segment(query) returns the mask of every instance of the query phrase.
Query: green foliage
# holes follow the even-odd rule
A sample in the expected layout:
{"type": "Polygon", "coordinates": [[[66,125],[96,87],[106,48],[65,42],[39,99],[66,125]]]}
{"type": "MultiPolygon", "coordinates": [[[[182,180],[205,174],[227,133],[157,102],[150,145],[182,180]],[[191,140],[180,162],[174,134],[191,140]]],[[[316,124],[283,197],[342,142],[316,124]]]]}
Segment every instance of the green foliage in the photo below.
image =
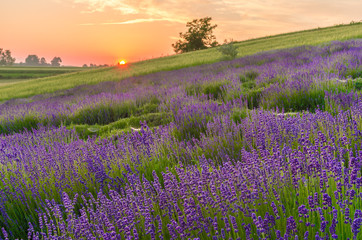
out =
{"type": "Polygon", "coordinates": [[[181,141],[184,140],[190,140],[194,138],[196,139],[200,139],[201,134],[205,133],[206,131],[206,124],[213,118],[210,116],[203,116],[196,114],[198,115],[191,116],[187,119],[184,119],[183,122],[178,124],[178,128],[173,131],[173,134],[176,138],[177,139],[181,141]]]}
{"type": "Polygon", "coordinates": [[[249,109],[253,109],[259,107],[260,100],[262,96],[262,94],[264,90],[264,88],[255,88],[246,92],[246,97],[245,97],[247,101],[247,105],[249,109]]]}
{"type": "Polygon", "coordinates": [[[325,105],[324,96],[324,89],[311,89],[313,90],[285,92],[278,95],[274,102],[269,102],[269,108],[274,109],[278,107],[278,109],[283,109],[287,112],[292,111],[299,111],[308,110],[313,112],[318,108],[323,110],[325,105]]]}
{"type": "Polygon", "coordinates": [[[227,59],[235,59],[238,53],[236,45],[232,41],[228,43],[226,42],[218,48],[218,50],[222,55],[224,57],[227,59]]]}
{"type": "Polygon", "coordinates": [[[159,101],[157,98],[151,98],[149,104],[145,101],[139,102],[137,104],[133,102],[125,102],[121,104],[106,104],[94,106],[90,106],[86,108],[82,109],[74,114],[67,122],[78,124],[98,124],[103,125],[111,123],[123,118],[129,118],[133,116],[141,116],[147,114],[154,113],[158,112],[158,104],[155,103],[159,101]]]}
{"type": "Polygon", "coordinates": [[[0,123],[0,133],[7,134],[16,132],[20,132],[26,130],[36,129],[39,123],[41,123],[41,121],[37,116],[33,115],[28,115],[21,118],[15,118],[12,122],[2,121],[0,123]]]}
{"type": "Polygon", "coordinates": [[[91,124],[101,124],[101,125],[110,123],[115,121],[121,118],[125,118],[129,117],[136,112],[136,106],[132,103],[124,102],[126,103],[114,105],[104,105],[92,106],[82,109],[76,113],[71,117],[70,121],[74,123],[91,124]]]}
{"type": "Polygon", "coordinates": [[[186,86],[185,90],[187,95],[192,96],[192,95],[197,96],[201,94],[203,90],[203,88],[201,84],[192,84],[187,86],[186,86]]]}
{"type": "Polygon", "coordinates": [[[224,87],[230,82],[226,81],[221,81],[219,82],[215,82],[204,84],[202,87],[202,92],[210,98],[215,100],[218,99],[223,99],[224,92],[225,94],[224,87]]]}
{"type": "Polygon", "coordinates": [[[353,79],[362,78],[362,67],[357,68],[353,69],[348,69],[345,74],[345,76],[346,78],[351,77],[353,79]]]}
{"type": "Polygon", "coordinates": [[[256,87],[256,83],[254,81],[251,81],[243,83],[242,87],[246,88],[247,89],[252,89],[256,87]]]}
{"type": "Polygon", "coordinates": [[[362,78],[357,78],[353,83],[355,89],[358,90],[362,90],[362,78]]]}
{"type": "Polygon", "coordinates": [[[213,30],[218,26],[216,25],[211,25],[210,21],[213,19],[210,17],[204,17],[206,18],[196,19],[190,22],[187,22],[186,27],[188,27],[187,32],[178,34],[182,40],[178,40],[175,44],[171,44],[173,48],[176,53],[183,53],[198,50],[205,49],[211,47],[217,46],[216,37],[212,34],[213,30]]]}
{"type": "Polygon", "coordinates": [[[224,99],[224,93],[225,95],[224,87],[228,85],[231,82],[227,81],[219,81],[215,82],[208,82],[201,84],[196,84],[188,85],[185,89],[187,95],[192,96],[192,95],[197,96],[201,94],[204,94],[208,96],[208,99],[212,99],[215,100],[220,99],[224,99]]]}
{"type": "Polygon", "coordinates": [[[248,113],[249,115],[249,110],[246,108],[241,108],[243,109],[238,108],[234,108],[236,109],[233,109],[231,116],[232,120],[236,123],[241,123],[241,121],[249,116],[248,113]]]}
{"type": "Polygon", "coordinates": [[[243,84],[244,83],[248,82],[253,81],[259,76],[259,73],[253,70],[249,70],[251,71],[248,71],[244,74],[239,75],[240,80],[243,84]]]}
{"type": "MultiPolygon", "coordinates": [[[[151,106],[159,105],[160,101],[156,96],[151,96],[153,97],[146,96],[148,97],[139,97],[137,98],[135,103],[137,107],[151,108],[155,108],[151,106]]],[[[146,111],[148,110],[143,110],[146,111]]]]}
{"type": "Polygon", "coordinates": [[[134,102],[125,102],[121,104],[105,104],[89,106],[80,110],[69,116],[56,116],[57,121],[48,119],[41,116],[36,116],[31,114],[16,118],[11,121],[0,121],[0,134],[5,133],[7,134],[17,132],[21,132],[25,130],[37,129],[39,125],[47,126],[50,125],[50,120],[52,126],[59,126],[63,125],[78,126],[82,131],[79,130],[84,136],[93,135],[99,131],[96,130],[98,125],[104,125],[112,123],[112,128],[122,128],[126,126],[139,127],[139,121],[145,121],[149,122],[150,126],[158,126],[162,123],[166,124],[170,122],[166,116],[158,115],[159,110],[158,99],[154,97],[149,99],[149,102],[144,101],[140,102],[138,108],[134,102]],[[122,122],[122,119],[127,119],[125,123],[122,122]],[[164,121],[158,117],[165,117],[164,121]],[[88,129],[90,127],[93,129],[88,129]]]}
{"type": "Polygon", "coordinates": [[[261,102],[261,106],[265,109],[284,109],[285,112],[302,111],[307,110],[313,112],[317,109],[324,110],[328,111],[332,113],[335,112],[330,105],[330,103],[325,101],[325,92],[347,92],[351,91],[353,87],[352,84],[347,83],[341,84],[332,81],[330,82],[326,82],[319,85],[312,85],[309,89],[295,90],[286,89],[270,96],[265,96],[261,102]]]}
{"type": "Polygon", "coordinates": [[[102,125],[94,124],[96,125],[80,124],[72,124],[67,127],[69,129],[74,129],[82,139],[86,139],[92,136],[106,137],[110,137],[121,133],[122,132],[126,132],[131,130],[132,127],[136,129],[141,127],[140,122],[146,122],[150,128],[165,125],[171,122],[171,115],[167,113],[163,112],[161,113],[150,113],[140,116],[136,117],[134,116],[127,118],[120,119],[116,121],[106,125],[102,125]]]}
{"type": "Polygon", "coordinates": [[[1,83],[5,83],[4,79],[5,80],[12,80],[9,82],[14,83],[14,80],[26,79],[41,78],[58,75],[61,74],[74,72],[83,70],[85,69],[74,67],[64,67],[60,68],[44,67],[22,67],[14,66],[12,67],[0,67],[0,77],[1,83]]]}

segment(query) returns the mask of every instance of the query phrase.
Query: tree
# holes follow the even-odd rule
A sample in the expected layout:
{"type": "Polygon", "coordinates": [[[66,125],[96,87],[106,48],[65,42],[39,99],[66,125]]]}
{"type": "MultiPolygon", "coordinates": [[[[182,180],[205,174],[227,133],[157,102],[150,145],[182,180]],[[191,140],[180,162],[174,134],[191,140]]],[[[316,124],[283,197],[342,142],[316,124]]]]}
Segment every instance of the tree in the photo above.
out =
{"type": "Polygon", "coordinates": [[[189,29],[184,33],[180,32],[180,38],[176,43],[171,45],[176,53],[180,53],[209,48],[209,47],[213,47],[218,45],[216,38],[213,34],[213,30],[218,26],[216,25],[211,25],[210,21],[213,19],[210,17],[204,17],[206,18],[196,19],[190,22],[187,22],[186,26],[189,29]]]}
{"type": "Polygon", "coordinates": [[[0,65],[12,65],[15,61],[15,57],[14,59],[11,55],[11,51],[10,50],[6,50],[4,51],[1,47],[0,49],[0,65]]]}
{"type": "Polygon", "coordinates": [[[39,65],[40,60],[38,56],[36,55],[28,55],[28,56],[25,60],[26,65],[30,65],[34,66],[39,65]]]}
{"type": "Polygon", "coordinates": [[[62,62],[61,58],[59,57],[54,57],[51,61],[51,65],[55,67],[59,67],[60,66],[60,62],[62,62]]]}
{"type": "Polygon", "coordinates": [[[48,65],[45,58],[43,56],[40,60],[40,65],[41,65],[45,66],[48,65]]]}

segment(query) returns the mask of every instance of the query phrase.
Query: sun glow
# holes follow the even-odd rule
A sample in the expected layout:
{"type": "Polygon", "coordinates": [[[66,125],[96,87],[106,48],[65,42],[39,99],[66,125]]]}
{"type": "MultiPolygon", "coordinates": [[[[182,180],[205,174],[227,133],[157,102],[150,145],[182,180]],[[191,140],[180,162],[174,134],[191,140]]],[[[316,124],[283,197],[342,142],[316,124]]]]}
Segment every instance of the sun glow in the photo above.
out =
{"type": "Polygon", "coordinates": [[[122,60],[117,63],[120,65],[125,65],[126,63],[126,61],[124,60],[122,60]]]}

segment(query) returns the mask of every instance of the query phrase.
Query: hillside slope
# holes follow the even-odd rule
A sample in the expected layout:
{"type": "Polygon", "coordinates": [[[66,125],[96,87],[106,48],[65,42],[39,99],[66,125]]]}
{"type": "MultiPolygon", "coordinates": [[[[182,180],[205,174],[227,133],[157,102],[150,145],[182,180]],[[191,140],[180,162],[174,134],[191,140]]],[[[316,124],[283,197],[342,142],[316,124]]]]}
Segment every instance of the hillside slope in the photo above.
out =
{"type": "MultiPolygon", "coordinates": [[[[132,76],[143,75],[160,71],[164,71],[217,62],[222,60],[217,48],[212,48],[188,53],[138,62],[130,65],[126,68],[106,68],[68,74],[57,76],[25,81],[11,85],[0,87],[0,101],[4,101],[15,98],[23,98],[40,94],[55,92],[55,91],[67,89],[86,84],[94,84],[106,81],[117,81],[132,76]]],[[[239,53],[238,57],[254,54],[258,52],[304,45],[316,45],[337,40],[341,41],[351,39],[362,38],[362,23],[356,23],[354,24],[344,25],[301,31],[248,40],[237,43],[239,53]]]]}

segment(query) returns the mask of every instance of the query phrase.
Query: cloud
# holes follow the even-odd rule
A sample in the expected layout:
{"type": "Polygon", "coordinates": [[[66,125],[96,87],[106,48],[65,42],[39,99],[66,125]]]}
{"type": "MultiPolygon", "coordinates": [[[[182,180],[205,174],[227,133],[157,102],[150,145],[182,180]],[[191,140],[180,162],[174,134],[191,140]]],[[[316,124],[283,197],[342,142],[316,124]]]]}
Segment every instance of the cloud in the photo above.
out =
{"type": "Polygon", "coordinates": [[[242,32],[242,28],[247,31],[248,36],[253,32],[258,35],[261,30],[270,34],[320,26],[326,26],[353,20],[359,21],[360,15],[357,9],[361,9],[362,5],[360,0],[347,0],[342,4],[336,0],[255,0],[251,1],[247,0],[140,0],[64,0],[76,5],[80,5],[84,8],[83,12],[90,13],[95,13],[111,11],[115,11],[114,17],[119,13],[119,21],[116,16],[113,19],[93,25],[128,24],[161,21],[184,23],[193,19],[209,16],[213,18],[213,22],[221,26],[216,30],[222,33],[231,32],[242,32]]]}
{"type": "Polygon", "coordinates": [[[153,22],[160,21],[175,22],[184,23],[184,21],[180,21],[176,19],[169,19],[165,18],[155,19],[149,18],[151,19],[135,19],[119,22],[114,22],[96,23],[84,23],[79,25],[85,26],[102,25],[120,25],[133,24],[140,23],[153,22]]]}
{"type": "Polygon", "coordinates": [[[138,14],[138,9],[131,6],[133,5],[128,4],[123,1],[115,0],[67,0],[76,4],[85,6],[85,10],[81,11],[84,13],[104,12],[107,8],[119,11],[124,14],[138,14]]]}
{"type": "Polygon", "coordinates": [[[175,40],[180,40],[180,37],[170,36],[169,37],[170,39],[175,40]]]}
{"type": "Polygon", "coordinates": [[[120,22],[116,22],[102,23],[102,25],[116,25],[129,24],[142,23],[149,22],[162,21],[175,22],[184,23],[184,21],[182,21],[175,19],[169,19],[165,18],[155,19],[149,18],[151,19],[136,19],[120,22]]]}

